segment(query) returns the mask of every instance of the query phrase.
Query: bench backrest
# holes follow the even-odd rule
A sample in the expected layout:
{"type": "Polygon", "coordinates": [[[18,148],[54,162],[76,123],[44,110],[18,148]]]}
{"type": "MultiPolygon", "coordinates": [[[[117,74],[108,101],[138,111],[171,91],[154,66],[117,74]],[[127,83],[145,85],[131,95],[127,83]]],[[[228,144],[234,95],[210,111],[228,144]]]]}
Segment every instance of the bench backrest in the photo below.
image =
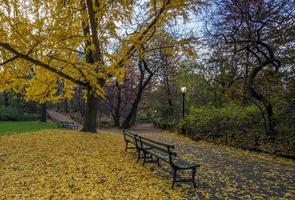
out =
{"type": "Polygon", "coordinates": [[[173,159],[178,156],[174,150],[174,145],[172,145],[160,142],[147,138],[140,136],[138,136],[139,140],[140,148],[149,147],[156,150],[156,151],[160,151],[159,152],[167,155],[169,159],[168,161],[172,164],[173,164],[173,159]]]}
{"type": "Polygon", "coordinates": [[[123,129],[122,130],[122,131],[124,138],[125,141],[128,142],[134,143],[136,146],[138,142],[137,143],[137,139],[138,135],[130,131],[123,129]]]}

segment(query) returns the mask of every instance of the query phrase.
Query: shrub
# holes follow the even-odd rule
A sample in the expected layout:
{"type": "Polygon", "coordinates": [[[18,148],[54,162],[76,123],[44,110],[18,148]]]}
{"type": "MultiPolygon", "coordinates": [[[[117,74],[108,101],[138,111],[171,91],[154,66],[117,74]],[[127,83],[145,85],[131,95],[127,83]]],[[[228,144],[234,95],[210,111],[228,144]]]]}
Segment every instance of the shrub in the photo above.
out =
{"type": "Polygon", "coordinates": [[[20,109],[16,107],[6,106],[0,106],[0,121],[27,121],[34,120],[38,119],[38,115],[37,114],[29,113],[25,113],[20,109]]]}
{"type": "Polygon", "coordinates": [[[176,125],[177,125],[175,120],[160,119],[156,119],[154,122],[154,126],[158,128],[165,129],[173,131],[176,127],[176,125]]]}
{"type": "Polygon", "coordinates": [[[279,132],[285,135],[295,135],[295,122],[294,124],[295,118],[295,105],[292,103],[288,103],[284,101],[279,101],[277,100],[274,105],[274,109],[275,113],[277,129],[279,130],[279,132]]]}
{"type": "Polygon", "coordinates": [[[183,120],[179,124],[180,127],[184,127],[189,128],[193,130],[193,132],[202,133],[207,133],[211,132],[216,133],[222,133],[228,130],[243,130],[247,128],[253,128],[258,126],[260,122],[260,114],[258,109],[254,106],[250,106],[244,107],[234,104],[230,104],[223,107],[218,107],[208,106],[200,107],[198,108],[194,107],[190,110],[190,114],[183,120]]]}

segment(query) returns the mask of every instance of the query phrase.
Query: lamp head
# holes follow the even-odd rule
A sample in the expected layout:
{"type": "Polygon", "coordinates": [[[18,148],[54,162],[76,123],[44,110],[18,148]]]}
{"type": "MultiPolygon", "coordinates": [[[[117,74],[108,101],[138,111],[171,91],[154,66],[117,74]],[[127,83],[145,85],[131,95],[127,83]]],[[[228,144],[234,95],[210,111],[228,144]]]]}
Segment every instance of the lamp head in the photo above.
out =
{"type": "Polygon", "coordinates": [[[181,87],[181,91],[182,93],[186,93],[186,87],[181,87]]]}

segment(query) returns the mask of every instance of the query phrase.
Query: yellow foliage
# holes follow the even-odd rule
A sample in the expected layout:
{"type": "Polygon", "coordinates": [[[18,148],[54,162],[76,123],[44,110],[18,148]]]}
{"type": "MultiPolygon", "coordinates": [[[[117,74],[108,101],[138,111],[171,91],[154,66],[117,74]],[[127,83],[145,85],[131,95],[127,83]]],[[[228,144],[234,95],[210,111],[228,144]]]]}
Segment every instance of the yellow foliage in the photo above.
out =
{"type": "Polygon", "coordinates": [[[34,133],[27,133],[0,137],[0,199],[93,199],[97,200],[114,199],[118,200],[135,199],[183,199],[182,195],[179,191],[171,189],[171,180],[159,176],[152,173],[151,170],[135,162],[134,154],[124,152],[124,144],[122,136],[117,133],[107,132],[99,134],[91,134],[79,133],[75,131],[65,131],[53,130],[34,133]]]}
{"type": "MultiPolygon", "coordinates": [[[[50,66],[53,70],[46,72],[35,63],[24,61],[23,57],[19,58],[0,67],[0,90],[10,90],[23,93],[27,100],[34,100],[40,102],[55,102],[64,97],[71,98],[73,87],[77,84],[84,83],[99,95],[104,95],[100,80],[107,82],[112,77],[122,78],[124,73],[121,67],[129,61],[131,55],[137,50],[142,57],[141,46],[147,43],[154,34],[155,30],[159,29],[178,16],[185,18],[191,0],[151,0],[142,6],[138,6],[142,1],[132,1],[120,0],[116,1],[108,0],[98,1],[98,4],[93,1],[93,9],[96,27],[97,37],[91,27],[88,33],[84,33],[85,29],[89,24],[90,19],[88,9],[84,8],[81,0],[49,0],[45,1],[35,0],[31,1],[15,0],[11,1],[0,0],[0,44],[8,43],[11,47],[21,53],[50,66]],[[137,21],[136,14],[140,9],[147,14],[141,24],[133,24],[137,21]],[[86,62],[85,53],[91,51],[95,53],[95,62],[86,62]],[[62,96],[57,92],[58,88],[57,80],[62,81],[64,85],[62,96]],[[129,36],[121,33],[127,32],[130,27],[138,30],[129,36]],[[112,44],[121,47],[117,50],[113,49],[112,44]],[[96,40],[92,38],[96,38],[99,44],[95,45],[96,40]],[[97,46],[101,49],[100,53],[97,46]],[[60,75],[64,74],[70,77],[60,75]]],[[[0,45],[0,63],[15,56],[12,52],[0,45]]]]}

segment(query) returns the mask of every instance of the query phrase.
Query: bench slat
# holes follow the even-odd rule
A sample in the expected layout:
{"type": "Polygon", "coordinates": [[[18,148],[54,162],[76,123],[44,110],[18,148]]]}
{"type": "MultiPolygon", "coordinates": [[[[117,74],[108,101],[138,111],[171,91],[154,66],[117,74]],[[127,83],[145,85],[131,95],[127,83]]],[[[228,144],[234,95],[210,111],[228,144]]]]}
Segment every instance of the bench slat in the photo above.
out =
{"type": "Polygon", "coordinates": [[[168,149],[162,146],[159,146],[150,142],[144,141],[141,137],[141,141],[143,145],[151,147],[151,148],[157,150],[155,151],[161,152],[167,154],[167,156],[169,156],[169,152],[171,155],[176,156],[176,153],[171,150],[170,151],[170,152],[168,150],[168,149]]]}
{"type": "Polygon", "coordinates": [[[158,145],[167,147],[174,148],[174,145],[172,145],[160,142],[154,140],[144,137],[140,136],[141,138],[149,142],[154,143],[158,145]]]}

